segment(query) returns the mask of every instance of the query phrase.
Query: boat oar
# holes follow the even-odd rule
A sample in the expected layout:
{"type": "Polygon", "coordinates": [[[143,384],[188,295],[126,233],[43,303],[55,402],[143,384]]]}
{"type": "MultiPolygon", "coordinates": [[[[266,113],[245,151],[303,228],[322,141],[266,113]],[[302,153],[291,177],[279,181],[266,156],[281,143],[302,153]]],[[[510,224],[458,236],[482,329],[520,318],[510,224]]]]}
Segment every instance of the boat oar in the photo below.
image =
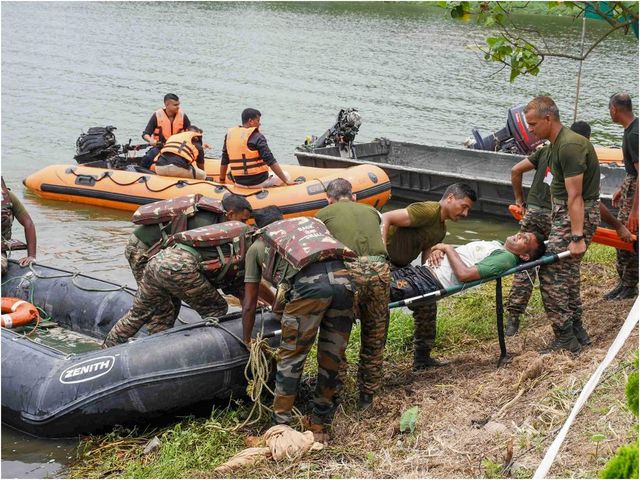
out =
{"type": "Polygon", "coordinates": [[[410,305],[416,302],[427,300],[433,300],[434,302],[441,298],[445,297],[490,281],[495,280],[510,275],[541,265],[553,263],[563,258],[570,256],[570,251],[565,251],[557,254],[546,255],[534,261],[522,263],[506,271],[500,275],[490,277],[445,288],[414,297],[390,303],[389,308],[391,309],[410,305]]]}
{"type": "MultiPolygon", "coordinates": [[[[592,239],[591,241],[604,245],[613,247],[617,249],[633,252],[638,252],[638,241],[637,236],[632,234],[632,242],[626,242],[620,238],[615,230],[601,227],[597,227],[592,239]]],[[[524,215],[523,209],[518,205],[512,205],[509,206],[509,211],[516,220],[521,220],[524,215]]]]}

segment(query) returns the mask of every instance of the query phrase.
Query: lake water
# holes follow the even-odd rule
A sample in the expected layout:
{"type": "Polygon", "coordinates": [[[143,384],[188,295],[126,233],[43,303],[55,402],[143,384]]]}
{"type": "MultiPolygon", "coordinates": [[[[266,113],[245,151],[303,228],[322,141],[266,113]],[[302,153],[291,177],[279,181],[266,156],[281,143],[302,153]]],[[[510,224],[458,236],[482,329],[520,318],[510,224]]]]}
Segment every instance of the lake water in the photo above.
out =
{"type": "MultiPolygon", "coordinates": [[[[508,108],[541,93],[553,96],[567,125],[572,119],[578,63],[564,59],[546,59],[541,76],[508,83],[508,73],[482,61],[482,55],[470,47],[489,33],[473,24],[453,21],[435,5],[406,3],[198,3],[68,2],[34,3],[2,2],[2,176],[26,204],[38,230],[38,260],[44,264],[83,271],[109,280],[134,284],[122,251],[131,229],[129,213],[39,199],[25,191],[20,181],[33,172],[51,163],[72,163],[77,135],[93,126],[116,125],[118,142],[142,142],[140,135],[153,111],[159,107],[166,92],[178,94],[191,121],[205,130],[205,139],[219,155],[226,129],[239,123],[240,112],[249,105],[262,111],[263,130],[276,157],[283,163],[296,163],[292,150],[310,134],[319,135],[334,122],[340,108],[358,107],[364,121],[357,140],[367,141],[380,136],[402,141],[459,147],[475,126],[486,132],[504,127],[508,108]]],[[[619,90],[638,92],[638,42],[633,38],[614,35],[595,50],[583,65],[579,118],[592,124],[594,144],[620,145],[622,129],[610,122],[607,106],[609,95],[619,90]]],[[[74,442],[36,440],[2,429],[2,477],[41,477],[54,474],[68,458],[74,442]]],[[[578,53],[581,23],[564,18],[525,16],[518,21],[540,30],[557,51],[578,53]]],[[[451,227],[450,242],[458,243],[478,238],[501,238],[516,226],[472,218],[451,227]]],[[[589,20],[586,39],[593,40],[603,33],[604,24],[589,20]]],[[[15,236],[23,237],[17,226],[15,236]]]]}

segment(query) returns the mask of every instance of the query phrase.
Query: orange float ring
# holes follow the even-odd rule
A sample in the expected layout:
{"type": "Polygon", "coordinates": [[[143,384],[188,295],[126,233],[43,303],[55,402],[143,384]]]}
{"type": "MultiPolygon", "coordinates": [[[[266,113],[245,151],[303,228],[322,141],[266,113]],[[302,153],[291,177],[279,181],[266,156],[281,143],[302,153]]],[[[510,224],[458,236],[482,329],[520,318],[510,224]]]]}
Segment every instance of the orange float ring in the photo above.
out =
{"type": "Polygon", "coordinates": [[[18,298],[8,297],[1,297],[1,326],[7,328],[12,328],[25,325],[39,319],[38,309],[30,303],[18,298]]]}

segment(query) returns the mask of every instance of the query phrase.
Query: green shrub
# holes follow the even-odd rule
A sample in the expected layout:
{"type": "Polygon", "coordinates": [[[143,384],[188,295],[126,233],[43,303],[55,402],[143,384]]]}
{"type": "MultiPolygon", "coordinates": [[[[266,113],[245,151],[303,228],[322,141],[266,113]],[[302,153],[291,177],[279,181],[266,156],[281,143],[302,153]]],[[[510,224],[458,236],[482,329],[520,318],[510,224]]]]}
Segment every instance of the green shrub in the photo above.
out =
{"type": "MultiPolygon", "coordinates": [[[[601,478],[607,478],[626,479],[639,478],[639,469],[638,464],[639,460],[638,445],[637,439],[635,444],[626,445],[619,448],[615,455],[607,464],[600,474],[601,478]]],[[[638,417],[638,352],[636,352],[635,369],[628,379],[625,390],[628,406],[635,416],[638,417]]]]}
{"type": "Polygon", "coordinates": [[[639,474],[638,463],[639,459],[638,452],[638,444],[634,445],[629,445],[619,448],[616,454],[607,464],[601,473],[601,478],[610,479],[635,479],[639,478],[639,474]]]}

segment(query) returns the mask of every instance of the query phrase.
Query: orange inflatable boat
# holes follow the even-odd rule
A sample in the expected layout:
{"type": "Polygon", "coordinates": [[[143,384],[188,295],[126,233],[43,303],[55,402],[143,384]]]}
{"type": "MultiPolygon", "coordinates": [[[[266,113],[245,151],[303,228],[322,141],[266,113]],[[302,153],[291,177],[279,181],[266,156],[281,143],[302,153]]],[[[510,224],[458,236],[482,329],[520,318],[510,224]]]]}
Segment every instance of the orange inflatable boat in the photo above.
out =
{"type": "Polygon", "coordinates": [[[206,173],[212,180],[184,179],[134,171],[100,168],[83,165],[52,165],[44,168],[26,178],[24,182],[26,187],[42,198],[101,206],[125,210],[134,211],[141,205],[188,194],[200,193],[212,198],[221,198],[229,192],[245,196],[254,209],[272,205],[280,207],[285,217],[312,215],[327,204],[324,187],[332,180],[341,177],[350,181],[358,202],[369,204],[379,209],[388,201],[391,195],[391,185],[386,174],[381,168],[371,165],[360,165],[348,168],[330,169],[307,167],[296,165],[280,165],[299,184],[265,189],[253,189],[237,188],[231,181],[222,186],[218,181],[220,159],[207,158],[205,164],[206,173]]]}

